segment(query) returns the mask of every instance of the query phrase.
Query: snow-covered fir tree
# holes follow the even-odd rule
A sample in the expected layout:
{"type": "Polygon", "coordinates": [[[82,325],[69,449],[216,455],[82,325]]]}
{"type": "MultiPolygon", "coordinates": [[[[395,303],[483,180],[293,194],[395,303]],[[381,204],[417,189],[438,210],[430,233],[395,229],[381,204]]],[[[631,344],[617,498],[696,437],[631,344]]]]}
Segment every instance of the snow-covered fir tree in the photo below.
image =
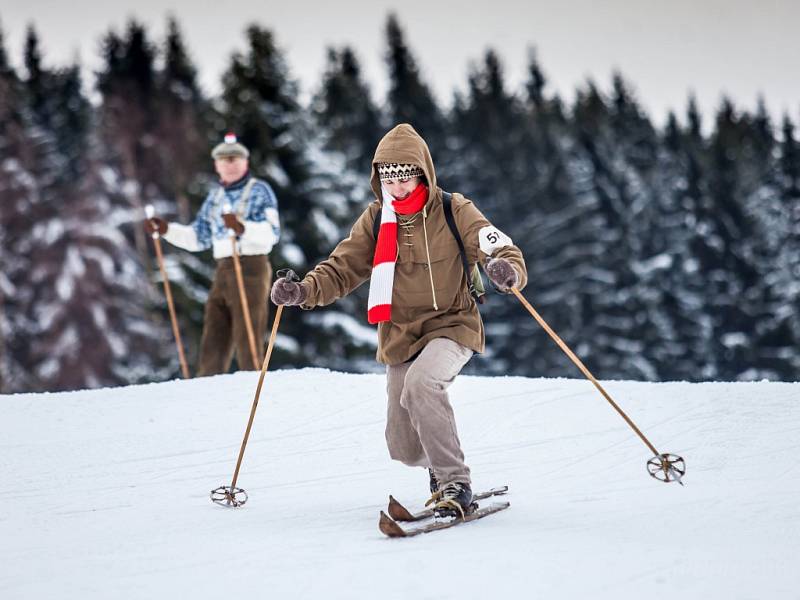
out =
{"type": "Polygon", "coordinates": [[[697,262],[692,253],[690,243],[694,219],[687,207],[692,206],[692,198],[698,195],[696,178],[699,171],[692,148],[699,137],[699,121],[685,131],[674,114],[669,115],[667,126],[657,149],[657,165],[650,182],[654,200],[649,229],[643,243],[651,258],[637,261],[636,267],[638,278],[634,292],[647,312],[647,329],[640,329],[645,342],[643,353],[657,370],[657,379],[701,379],[714,361],[709,352],[711,325],[704,301],[703,284],[697,277],[697,262]]]}
{"type": "Polygon", "coordinates": [[[364,175],[368,176],[376,145],[384,131],[380,111],[373,101],[368,84],[363,80],[360,63],[353,49],[347,45],[340,49],[331,48],[327,49],[327,61],[320,88],[312,100],[310,107],[325,138],[324,145],[327,150],[339,152],[343,154],[348,166],[364,175]]]}
{"type": "MultiPolygon", "coordinates": [[[[496,52],[488,50],[480,65],[472,65],[466,93],[456,95],[451,121],[452,133],[449,144],[452,149],[439,164],[437,173],[450,188],[470,198],[492,223],[512,238],[525,254],[530,248],[528,233],[534,210],[530,168],[532,161],[523,105],[515,95],[506,89],[502,66],[496,52]]],[[[520,357],[519,347],[514,349],[511,334],[514,325],[522,322],[519,303],[512,297],[500,297],[490,291],[486,296],[486,302],[480,309],[486,321],[488,335],[489,361],[475,361],[474,369],[486,362],[497,372],[504,372],[511,368],[520,357]]]]}
{"type": "MultiPolygon", "coordinates": [[[[530,54],[524,102],[525,156],[524,208],[515,198],[514,207],[521,211],[520,217],[514,220],[514,240],[523,250],[529,274],[529,286],[524,293],[550,326],[572,346],[581,341],[574,274],[592,256],[576,234],[576,226],[583,214],[582,209],[575,201],[574,179],[570,170],[576,145],[561,99],[546,92],[547,81],[535,55],[530,54]]],[[[506,372],[538,374],[547,373],[574,376],[575,368],[534,320],[519,306],[514,306],[505,322],[487,322],[487,334],[503,333],[505,359],[498,373],[506,372]]]]}
{"type": "MultiPolygon", "coordinates": [[[[282,229],[281,240],[269,256],[274,268],[291,267],[301,276],[329,253],[346,234],[343,228],[349,221],[356,198],[348,198],[337,192],[334,181],[340,180],[348,165],[325,152],[310,114],[298,101],[298,87],[286,64],[285,58],[271,31],[252,25],[246,30],[247,52],[234,55],[223,77],[223,93],[218,107],[226,130],[236,131],[240,139],[250,150],[250,168],[256,176],[264,177],[274,189],[278,199],[282,229]]],[[[276,363],[328,365],[332,363],[343,364],[335,355],[324,327],[320,327],[318,312],[308,313],[299,312],[287,319],[281,329],[284,337],[275,357],[276,363]]]]}
{"type": "Polygon", "coordinates": [[[30,113],[25,101],[22,85],[17,74],[8,61],[2,30],[0,31],[0,392],[6,393],[29,388],[33,379],[27,368],[27,351],[30,325],[23,310],[29,293],[24,284],[31,257],[19,251],[19,247],[33,223],[30,207],[36,195],[33,171],[35,145],[29,133],[32,127],[30,113]]]}
{"type": "Polygon", "coordinates": [[[387,44],[386,60],[389,76],[389,86],[386,111],[388,115],[388,123],[390,127],[400,123],[410,123],[426,141],[431,151],[435,163],[443,158],[442,154],[446,149],[445,139],[446,133],[446,121],[429,86],[424,80],[423,75],[411,50],[406,43],[403,31],[396,16],[391,14],[387,20],[386,28],[387,44]]]}
{"type": "Polygon", "coordinates": [[[131,19],[122,38],[114,31],[108,32],[103,41],[102,51],[104,63],[102,69],[97,73],[96,86],[102,97],[99,113],[100,134],[108,155],[106,159],[121,176],[121,203],[118,215],[123,220],[126,234],[132,237],[143,262],[147,262],[150,255],[146,238],[141,223],[144,213],[144,206],[158,196],[157,188],[153,185],[160,167],[159,157],[155,151],[157,139],[154,131],[158,113],[155,109],[156,95],[155,48],[149,39],[143,25],[131,19]]]}
{"type": "Polygon", "coordinates": [[[651,123],[641,110],[628,85],[619,74],[614,74],[607,112],[602,111],[591,139],[584,137],[584,148],[593,165],[595,186],[604,223],[597,240],[607,244],[606,250],[594,260],[613,275],[613,283],[604,293],[595,297],[593,302],[595,333],[597,344],[594,359],[605,376],[656,380],[660,376],[652,358],[662,343],[656,323],[663,323],[664,318],[645,292],[668,264],[660,219],[661,195],[664,191],[657,186],[659,140],[651,123]]]}
{"type": "Polygon", "coordinates": [[[739,114],[727,98],[718,110],[707,153],[707,191],[699,208],[693,248],[700,265],[699,275],[706,283],[706,293],[709,300],[709,313],[713,322],[712,352],[718,359],[717,378],[738,379],[749,367],[759,304],[762,296],[762,285],[754,259],[758,232],[757,225],[747,208],[744,176],[745,158],[753,149],[750,145],[751,123],[747,115],[739,114]]]}
{"type": "MultiPolygon", "coordinates": [[[[777,299],[774,312],[778,327],[788,329],[794,342],[793,349],[788,358],[794,366],[795,374],[800,366],[800,357],[796,350],[800,345],[800,267],[800,143],[796,136],[794,125],[788,116],[783,119],[779,156],[779,170],[778,175],[781,205],[780,214],[785,222],[781,229],[786,232],[781,241],[775,270],[768,283],[773,290],[771,295],[777,299]]],[[[793,375],[784,376],[786,380],[794,380],[793,375]]]]}
{"type": "MultiPolygon", "coordinates": [[[[352,225],[374,198],[370,185],[371,162],[377,142],[383,134],[379,110],[373,102],[369,87],[362,77],[360,64],[351,48],[345,47],[340,50],[330,48],[322,81],[311,102],[312,130],[316,132],[309,144],[311,159],[328,188],[320,197],[328,214],[339,230],[338,237],[331,246],[347,236],[352,225]]],[[[377,338],[375,328],[366,322],[366,312],[368,286],[363,286],[348,297],[336,302],[334,306],[317,310],[308,316],[307,322],[322,333],[319,342],[321,353],[316,359],[317,364],[343,370],[367,371],[376,369],[374,357],[377,338]]]]}
{"type": "Polygon", "coordinates": [[[26,107],[28,150],[5,162],[11,185],[24,192],[5,219],[8,247],[9,278],[14,289],[13,301],[3,308],[17,320],[13,349],[22,371],[12,386],[15,391],[73,389],[142,381],[165,375],[157,368],[160,360],[159,325],[148,320],[140,285],[141,269],[132,256],[130,246],[109,220],[113,212],[104,190],[91,131],[92,108],[82,92],[78,66],[50,70],[43,66],[36,33],[30,29],[26,40],[25,61],[27,76],[21,81],[21,105],[26,107]]]}
{"type": "Polygon", "coordinates": [[[579,90],[575,103],[571,130],[572,142],[565,152],[573,201],[565,207],[561,217],[568,220],[571,236],[552,244],[547,250],[553,253],[552,259],[543,259],[563,271],[560,298],[563,302],[567,324],[560,335],[598,376],[608,377],[619,376],[617,370],[631,366],[612,359],[620,354],[630,354],[634,352],[624,337],[630,324],[620,308],[625,299],[622,295],[629,266],[624,227],[625,216],[630,200],[625,194],[627,187],[619,165],[614,165],[615,155],[609,154],[609,141],[613,136],[613,109],[595,85],[590,82],[585,90],[579,90]]]}
{"type": "Polygon", "coordinates": [[[779,258],[781,246],[790,236],[790,218],[786,211],[780,182],[779,145],[770,119],[762,99],[759,103],[756,113],[743,115],[744,127],[737,173],[745,217],[752,225],[751,239],[747,247],[747,261],[751,263],[756,275],[749,289],[741,300],[747,305],[749,323],[743,334],[750,339],[743,352],[737,378],[751,380],[766,378],[777,379],[790,377],[797,371],[793,359],[796,342],[781,317],[782,299],[771,284],[780,271],[779,258]]]}
{"type": "Polygon", "coordinates": [[[173,17],[167,22],[167,36],[163,43],[163,66],[156,72],[157,103],[156,140],[154,151],[158,157],[160,170],[159,181],[160,190],[176,205],[176,216],[184,223],[192,218],[204,194],[202,189],[203,178],[199,175],[210,171],[210,149],[220,140],[208,138],[211,132],[210,107],[197,84],[197,70],[188,53],[178,23],[173,17]]]}
{"type": "Polygon", "coordinates": [[[744,161],[741,176],[744,182],[746,210],[755,223],[756,232],[752,260],[758,274],[758,294],[752,304],[753,318],[753,342],[748,348],[747,367],[743,379],[794,379],[800,360],[796,351],[800,338],[798,324],[798,300],[800,296],[800,247],[798,240],[800,229],[800,193],[798,189],[798,155],[793,123],[786,116],[782,122],[780,139],[776,136],[764,106],[762,102],[753,120],[749,140],[748,160],[744,161]]]}
{"type": "MultiPolygon", "coordinates": [[[[170,18],[167,24],[167,34],[157,54],[164,58],[155,64],[154,138],[153,153],[158,159],[153,182],[149,184],[152,191],[150,197],[158,214],[170,220],[185,224],[192,222],[216,176],[213,170],[210,149],[220,141],[213,129],[214,112],[208,99],[202,94],[197,81],[197,70],[187,50],[177,20],[170,18]]],[[[199,346],[203,328],[204,308],[212,278],[214,265],[210,252],[192,253],[177,249],[168,244],[162,244],[163,252],[187,358],[193,364],[199,346]]],[[[160,272],[154,262],[150,262],[152,278],[161,291],[163,285],[160,272]]],[[[162,318],[168,318],[166,302],[160,303],[162,318]]]]}

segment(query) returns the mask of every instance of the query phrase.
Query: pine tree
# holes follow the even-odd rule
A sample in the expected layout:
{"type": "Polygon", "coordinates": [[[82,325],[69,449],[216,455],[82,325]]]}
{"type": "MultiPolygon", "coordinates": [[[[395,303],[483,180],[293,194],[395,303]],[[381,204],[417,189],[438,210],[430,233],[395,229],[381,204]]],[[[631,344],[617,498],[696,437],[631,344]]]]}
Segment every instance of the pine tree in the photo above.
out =
{"type": "MultiPolygon", "coordinates": [[[[368,85],[362,80],[360,66],[351,48],[345,47],[340,50],[328,49],[328,62],[320,88],[315,94],[310,107],[314,118],[312,126],[315,132],[309,143],[309,151],[321,177],[328,182],[326,193],[322,195],[326,213],[339,229],[338,239],[329,246],[348,236],[351,226],[375,196],[370,186],[371,165],[376,145],[383,133],[379,111],[372,102],[368,85]]],[[[309,314],[305,321],[321,333],[319,344],[320,354],[315,359],[315,364],[341,370],[375,370],[374,355],[377,338],[374,329],[365,322],[368,286],[363,286],[350,296],[336,302],[335,306],[309,314]]]]}
{"type": "Polygon", "coordinates": [[[31,378],[26,368],[27,352],[27,333],[30,326],[23,309],[29,298],[27,290],[20,285],[30,268],[30,257],[19,250],[24,233],[32,227],[32,216],[27,209],[35,198],[34,179],[32,173],[34,143],[30,137],[31,121],[29,111],[24,110],[24,92],[18,75],[8,62],[3,33],[0,28],[0,166],[0,263],[2,267],[0,271],[0,392],[7,393],[27,389],[31,378]]]}
{"type": "Polygon", "coordinates": [[[317,124],[326,133],[325,149],[342,153],[348,166],[359,172],[368,176],[375,147],[383,132],[379,112],[372,100],[368,85],[362,79],[361,68],[352,48],[346,46],[340,50],[329,48],[327,52],[327,63],[320,89],[315,96],[311,105],[317,124]]]}
{"type": "Polygon", "coordinates": [[[798,359],[795,355],[797,340],[787,317],[796,311],[790,310],[793,281],[787,266],[798,247],[792,242],[796,235],[791,214],[791,182],[788,187],[781,171],[787,152],[791,155],[792,132],[790,122],[783,125],[784,143],[778,142],[762,99],[754,116],[744,115],[742,120],[746,122],[741,141],[743,147],[738,161],[737,176],[746,218],[752,223],[752,236],[748,241],[746,258],[757,274],[741,302],[751,324],[742,334],[749,337],[749,343],[739,351],[743,364],[737,376],[741,379],[793,379],[798,359]]]}
{"type": "MultiPolygon", "coordinates": [[[[793,340],[792,347],[781,349],[781,357],[792,365],[795,374],[800,366],[800,356],[796,350],[800,345],[800,314],[797,309],[800,304],[800,145],[795,135],[795,127],[790,118],[785,116],[782,123],[777,175],[779,184],[780,217],[782,221],[778,252],[774,270],[768,282],[771,289],[771,297],[775,299],[773,306],[777,333],[785,339],[793,340]]],[[[796,379],[791,373],[782,373],[783,378],[787,380],[796,379]]]]}
{"type": "Polygon", "coordinates": [[[640,108],[627,83],[618,72],[613,79],[611,132],[614,142],[609,149],[608,166],[620,217],[622,236],[620,263],[622,269],[615,292],[611,330],[617,339],[612,345],[621,359],[626,376],[654,380],[662,378],[663,357],[667,352],[668,318],[657,294],[651,293],[658,288],[665,271],[672,263],[667,235],[669,228],[669,198],[661,170],[661,141],[649,119],[640,108]]]}
{"type": "MultiPolygon", "coordinates": [[[[164,46],[164,67],[156,76],[158,92],[156,134],[157,138],[156,151],[161,166],[160,187],[167,197],[177,202],[177,216],[184,222],[189,221],[193,213],[189,195],[191,186],[198,178],[198,174],[208,170],[210,125],[207,121],[209,107],[198,86],[196,76],[197,72],[186,50],[178,24],[173,17],[168,22],[168,31],[164,46]]],[[[194,208],[199,208],[199,198],[196,198],[194,208]]]]}
{"type": "Polygon", "coordinates": [[[528,193],[523,187],[528,168],[528,158],[525,153],[526,142],[522,108],[515,96],[506,90],[503,71],[499,58],[492,49],[485,54],[482,69],[473,68],[469,77],[467,98],[458,100],[454,109],[453,121],[454,127],[459,132],[460,146],[454,155],[458,157],[456,164],[447,169],[447,177],[452,177],[476,199],[500,228],[509,227],[517,222],[514,201],[519,195],[528,193]]]}
{"type": "Polygon", "coordinates": [[[744,373],[750,364],[755,322],[754,305],[759,302],[758,275],[753,258],[753,246],[756,234],[756,224],[748,213],[740,173],[746,162],[748,139],[751,133],[749,118],[738,114],[730,101],[725,99],[719,109],[708,149],[709,161],[709,181],[707,203],[700,208],[697,223],[697,234],[692,244],[700,264],[700,275],[706,282],[713,325],[713,350],[719,361],[719,378],[735,379],[744,373]]]}
{"type": "Polygon", "coordinates": [[[324,232],[315,221],[315,217],[322,218],[310,189],[311,168],[305,150],[306,132],[302,109],[297,100],[297,84],[291,77],[283,55],[274,42],[273,33],[252,24],[247,30],[249,46],[247,55],[236,54],[223,77],[222,111],[225,127],[219,128],[220,134],[228,130],[236,132],[239,138],[251,151],[250,165],[256,175],[266,177],[275,190],[280,202],[281,220],[285,230],[280,246],[272,256],[278,264],[289,264],[301,269],[306,268],[325,253],[328,246],[324,232]]]}
{"type": "Polygon", "coordinates": [[[26,81],[28,90],[29,101],[32,109],[41,120],[46,120],[49,115],[45,112],[46,100],[48,95],[41,66],[41,54],[39,48],[39,40],[38,35],[33,27],[29,26],[26,34],[24,54],[24,63],[27,73],[27,77],[26,81]]]}
{"type": "Polygon", "coordinates": [[[121,175],[122,204],[117,216],[125,221],[127,234],[132,236],[143,263],[149,262],[149,252],[141,224],[144,206],[159,193],[154,185],[161,164],[154,148],[157,140],[154,133],[157,113],[155,109],[156,72],[154,67],[155,51],[142,25],[133,20],[128,23],[125,39],[110,31],[103,40],[104,67],[97,75],[96,87],[103,97],[99,111],[101,139],[107,148],[108,161],[121,175]]]}
{"type": "MultiPolygon", "coordinates": [[[[546,78],[533,53],[530,57],[524,124],[525,138],[523,147],[516,150],[524,158],[523,177],[516,194],[510,198],[517,217],[513,219],[512,237],[525,256],[530,284],[524,293],[545,319],[569,344],[577,346],[584,337],[580,297],[583,274],[587,272],[587,264],[594,259],[591,238],[594,229],[584,223],[588,213],[586,204],[579,201],[585,185],[576,166],[582,158],[571,124],[565,116],[560,97],[546,95],[546,78]]],[[[540,376],[575,376],[575,368],[527,313],[513,301],[491,297],[490,302],[508,304],[508,315],[502,320],[487,321],[486,328],[493,355],[498,341],[503,340],[503,349],[496,353],[499,360],[491,369],[497,373],[513,373],[540,376]]]]}
{"type": "Polygon", "coordinates": [[[796,363],[791,359],[797,344],[780,316],[782,304],[781,294],[772,288],[772,284],[780,270],[780,250],[790,235],[788,227],[790,220],[786,211],[780,179],[779,146],[764,101],[760,98],[755,115],[746,115],[742,154],[739,160],[738,176],[745,216],[752,224],[752,238],[749,242],[747,261],[751,263],[756,274],[746,295],[748,319],[751,323],[747,333],[752,340],[742,353],[745,364],[736,376],[740,379],[791,379],[796,371],[796,363]]]}
{"type": "Polygon", "coordinates": [[[706,284],[701,275],[701,263],[697,255],[698,223],[703,221],[703,207],[708,205],[708,158],[707,143],[703,136],[701,118],[694,97],[690,97],[687,110],[687,127],[682,129],[673,118],[664,141],[665,151],[661,171],[665,180],[661,186],[668,194],[662,218],[670,225],[664,235],[672,261],[670,266],[665,269],[656,289],[661,295],[661,302],[668,314],[668,330],[661,326],[661,335],[670,343],[659,358],[664,378],[698,380],[713,378],[718,371],[718,358],[714,348],[712,314],[706,284]]]}
{"type": "Polygon", "coordinates": [[[15,79],[16,74],[15,73],[9,62],[7,52],[5,46],[5,36],[1,20],[0,23],[0,76],[9,81],[15,79]]]}
{"type": "MultiPolygon", "coordinates": [[[[644,354],[657,370],[658,379],[701,379],[708,373],[710,326],[704,302],[703,283],[696,278],[697,262],[689,249],[691,216],[688,210],[699,193],[698,182],[699,171],[695,143],[702,145],[698,120],[692,132],[684,132],[674,113],[670,113],[666,129],[658,148],[657,167],[649,184],[654,200],[651,226],[642,238],[643,246],[650,255],[649,259],[640,260],[637,265],[638,281],[634,292],[642,301],[647,314],[647,328],[642,330],[645,341],[644,354]]],[[[691,103],[690,114],[696,116],[691,103]]]]}
{"type": "Polygon", "coordinates": [[[634,341],[629,344],[632,321],[625,312],[633,307],[624,305],[631,299],[622,291],[630,285],[630,264],[631,258],[629,222],[626,213],[632,203],[624,158],[619,156],[615,128],[615,114],[619,112],[618,98],[607,101],[591,81],[586,90],[579,91],[574,108],[574,132],[576,143],[570,156],[570,165],[578,210],[573,216],[574,248],[565,250],[575,275],[571,283],[571,327],[577,340],[575,351],[599,377],[634,377],[634,371],[639,369],[642,378],[641,367],[630,361],[642,348],[634,341]]]}
{"type": "MultiPolygon", "coordinates": [[[[158,158],[157,177],[151,197],[158,213],[165,218],[183,223],[192,222],[206,195],[208,186],[214,177],[210,150],[219,140],[213,132],[213,109],[200,90],[197,81],[197,71],[186,48],[177,21],[171,17],[167,24],[167,34],[162,46],[163,65],[155,71],[156,88],[153,103],[155,114],[153,155],[158,158]]],[[[203,327],[204,309],[213,271],[213,260],[210,253],[195,254],[172,248],[167,243],[164,247],[164,256],[168,271],[172,276],[171,287],[187,356],[191,361],[199,346],[203,327]]],[[[150,265],[154,283],[161,289],[160,273],[154,264],[150,265]]],[[[168,318],[165,304],[161,302],[161,318],[168,318]]]]}
{"type": "Polygon", "coordinates": [[[99,173],[103,167],[97,162],[98,143],[84,137],[88,147],[80,180],[63,190],[59,200],[70,209],[62,209],[42,214],[31,234],[38,246],[31,276],[35,295],[30,315],[35,327],[30,334],[30,368],[35,376],[35,382],[29,389],[34,391],[78,389],[150,381],[165,378],[178,367],[168,363],[170,333],[167,324],[150,316],[147,310],[156,300],[153,288],[142,286],[143,276],[141,264],[125,236],[118,229],[109,226],[108,215],[113,213],[112,193],[99,173]]]}
{"type": "Polygon", "coordinates": [[[428,85],[423,82],[416,60],[406,44],[404,34],[395,15],[391,14],[387,20],[386,31],[388,46],[386,58],[389,70],[388,113],[391,121],[390,127],[400,123],[410,123],[426,141],[431,151],[435,163],[445,157],[441,154],[446,151],[445,139],[447,131],[447,124],[428,85]]]}
{"type": "Polygon", "coordinates": [[[37,34],[31,26],[26,33],[24,59],[27,76],[20,79],[12,98],[12,115],[18,127],[17,135],[24,139],[27,146],[22,154],[11,156],[12,164],[6,167],[10,188],[16,192],[17,202],[9,206],[6,217],[7,275],[14,293],[7,298],[5,311],[15,319],[8,346],[22,370],[12,382],[15,390],[37,389],[42,375],[37,370],[40,361],[34,348],[41,331],[42,292],[46,289],[43,282],[37,280],[37,274],[47,259],[47,246],[53,235],[42,235],[41,223],[46,222],[55,209],[65,188],[58,184],[63,181],[64,161],[60,153],[53,129],[57,104],[53,99],[57,91],[56,75],[42,66],[37,34]]]}
{"type": "Polygon", "coordinates": [[[100,192],[104,181],[92,165],[91,106],[83,94],[78,65],[56,70],[43,67],[36,34],[31,28],[26,41],[26,77],[20,84],[21,93],[14,98],[21,118],[17,121],[27,130],[26,149],[17,155],[17,164],[8,171],[10,188],[23,191],[4,217],[4,230],[13,232],[8,238],[8,278],[15,292],[3,308],[5,313],[14,315],[14,325],[10,343],[23,375],[12,382],[14,390],[44,391],[127,383],[159,375],[153,364],[158,358],[157,324],[147,326],[144,316],[141,287],[135,277],[138,266],[130,261],[130,251],[123,237],[108,224],[111,211],[107,197],[100,192]]]}
{"type": "MultiPolygon", "coordinates": [[[[337,216],[341,218],[340,195],[328,193],[332,188],[333,164],[324,162],[324,154],[318,144],[310,115],[297,102],[298,89],[287,68],[283,54],[278,48],[270,31],[253,25],[247,29],[248,49],[246,54],[236,54],[224,76],[221,109],[225,130],[235,131],[251,152],[250,165],[255,175],[266,178],[274,189],[278,198],[282,230],[281,240],[270,256],[274,268],[289,266],[302,274],[327,255],[346,234],[337,224],[337,216]]],[[[321,311],[314,311],[314,315],[300,314],[297,319],[288,320],[282,328],[286,340],[293,340],[292,364],[341,365],[341,354],[337,356],[337,339],[333,336],[326,336],[319,322],[321,311]]],[[[280,350],[275,356],[277,365],[288,358],[280,350]]]]}
{"type": "MultiPolygon", "coordinates": [[[[529,233],[535,193],[531,186],[532,147],[522,104],[516,96],[507,90],[502,65],[496,52],[490,50],[485,53],[481,65],[471,67],[466,96],[458,95],[452,112],[453,137],[451,154],[440,162],[438,175],[451,185],[451,190],[460,192],[472,200],[475,204],[494,225],[508,235],[526,252],[530,248],[526,238],[529,233]]],[[[517,364],[520,348],[514,346],[512,330],[524,318],[517,303],[490,294],[480,313],[485,317],[492,357],[482,361],[490,369],[499,372],[517,364]]]]}
{"type": "MultiPolygon", "coordinates": [[[[0,126],[0,163],[4,163],[7,155],[7,147],[10,141],[6,139],[8,125],[11,123],[10,107],[4,106],[11,96],[9,83],[13,80],[13,72],[10,68],[7,57],[2,27],[0,27],[0,123],[4,124],[0,126]]],[[[10,321],[5,309],[5,296],[14,294],[14,290],[6,275],[0,274],[0,394],[5,391],[7,379],[11,370],[9,356],[6,350],[7,340],[12,331],[10,321]]],[[[0,264],[5,265],[7,259],[2,249],[6,247],[5,232],[6,210],[0,209],[0,264]]],[[[3,205],[14,203],[7,186],[2,185],[3,195],[0,199],[3,205]]],[[[0,185],[5,183],[2,173],[0,171],[0,185]]]]}

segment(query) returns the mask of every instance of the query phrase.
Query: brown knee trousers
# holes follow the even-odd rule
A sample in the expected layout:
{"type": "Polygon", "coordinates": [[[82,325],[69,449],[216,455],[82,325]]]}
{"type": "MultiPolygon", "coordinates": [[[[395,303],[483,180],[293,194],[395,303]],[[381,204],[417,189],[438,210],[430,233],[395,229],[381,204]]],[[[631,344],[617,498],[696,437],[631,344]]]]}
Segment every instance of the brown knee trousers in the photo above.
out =
{"type": "Polygon", "coordinates": [[[457,432],[454,415],[446,390],[473,354],[471,350],[447,338],[436,338],[427,344],[415,359],[398,365],[387,366],[388,409],[386,431],[386,440],[391,457],[410,466],[421,466],[433,469],[441,485],[456,481],[470,484],[470,470],[466,465],[457,432]]]}
{"type": "MultiPolygon", "coordinates": [[[[232,257],[218,260],[211,289],[205,308],[204,322],[199,359],[198,377],[228,372],[235,351],[239,370],[254,370],[245,322],[241,306],[238,286],[232,257]]],[[[268,302],[272,273],[271,265],[266,255],[240,256],[243,278],[259,359],[263,358],[264,344],[268,315],[268,302]]],[[[261,368],[260,363],[255,369],[261,368]]]]}

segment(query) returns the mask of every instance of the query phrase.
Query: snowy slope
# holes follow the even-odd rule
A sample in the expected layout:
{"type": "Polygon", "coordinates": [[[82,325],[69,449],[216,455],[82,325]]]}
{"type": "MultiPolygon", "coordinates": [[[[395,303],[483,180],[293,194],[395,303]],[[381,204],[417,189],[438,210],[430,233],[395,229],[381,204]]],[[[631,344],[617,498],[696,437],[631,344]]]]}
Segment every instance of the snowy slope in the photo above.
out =
{"type": "Polygon", "coordinates": [[[207,492],[230,481],[257,379],[254,373],[105,390],[0,397],[2,487],[0,519],[0,595],[1,599],[218,598],[482,598],[504,593],[508,598],[799,598],[797,569],[800,544],[800,476],[796,454],[800,444],[800,384],[760,383],[712,384],[607,382],[607,389],[659,449],[684,455],[688,469],[684,487],[656,482],[644,472],[649,451],[586,380],[460,377],[451,389],[462,439],[477,489],[509,483],[511,509],[472,525],[406,540],[388,540],[377,531],[377,518],[389,491],[413,506],[426,498],[426,472],[390,462],[383,442],[383,376],[288,370],[268,374],[239,483],[251,495],[246,507],[235,511],[211,504],[207,492]]]}

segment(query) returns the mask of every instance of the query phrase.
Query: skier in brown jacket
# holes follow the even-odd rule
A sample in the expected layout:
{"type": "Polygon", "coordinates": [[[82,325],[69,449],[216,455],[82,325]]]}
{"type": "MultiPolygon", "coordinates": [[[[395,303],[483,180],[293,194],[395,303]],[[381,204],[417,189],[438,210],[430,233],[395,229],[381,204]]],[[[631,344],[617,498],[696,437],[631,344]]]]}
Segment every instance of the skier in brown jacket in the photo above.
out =
{"type": "MultiPolygon", "coordinates": [[[[483,352],[485,342],[484,329],[475,300],[470,292],[457,241],[448,226],[443,205],[443,191],[437,187],[436,174],[427,144],[409,124],[401,124],[389,131],[379,143],[373,161],[370,183],[376,198],[359,217],[348,236],[333,252],[300,282],[280,277],[273,286],[271,297],[276,304],[299,305],[307,309],[332,303],[370,279],[368,320],[378,324],[377,361],[387,365],[388,412],[385,437],[391,457],[406,464],[428,468],[436,513],[440,516],[461,516],[473,510],[470,471],[465,462],[447,389],[475,351],[483,352]],[[381,219],[377,242],[373,228],[376,218],[381,219]]],[[[525,286],[527,274],[522,254],[509,238],[490,223],[471,201],[459,194],[452,194],[451,205],[456,228],[462,239],[469,266],[480,263],[497,289],[504,292],[525,286]]]]}

